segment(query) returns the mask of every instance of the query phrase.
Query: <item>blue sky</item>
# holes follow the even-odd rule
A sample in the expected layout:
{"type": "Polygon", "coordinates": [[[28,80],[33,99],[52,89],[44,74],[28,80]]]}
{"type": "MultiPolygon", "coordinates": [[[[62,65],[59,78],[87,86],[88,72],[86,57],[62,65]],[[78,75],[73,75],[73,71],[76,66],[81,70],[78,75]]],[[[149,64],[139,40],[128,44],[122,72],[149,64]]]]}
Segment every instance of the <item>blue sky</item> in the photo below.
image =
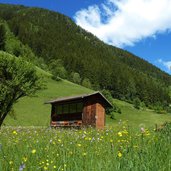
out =
{"type": "Polygon", "coordinates": [[[22,5],[40,7],[48,9],[62,13],[70,17],[79,25],[90,32],[94,34],[102,40],[107,43],[127,50],[142,58],[159,67],[163,70],[171,74],[170,66],[171,66],[171,1],[169,0],[126,0],[60,0],[0,0],[0,3],[20,4],[22,5]]]}

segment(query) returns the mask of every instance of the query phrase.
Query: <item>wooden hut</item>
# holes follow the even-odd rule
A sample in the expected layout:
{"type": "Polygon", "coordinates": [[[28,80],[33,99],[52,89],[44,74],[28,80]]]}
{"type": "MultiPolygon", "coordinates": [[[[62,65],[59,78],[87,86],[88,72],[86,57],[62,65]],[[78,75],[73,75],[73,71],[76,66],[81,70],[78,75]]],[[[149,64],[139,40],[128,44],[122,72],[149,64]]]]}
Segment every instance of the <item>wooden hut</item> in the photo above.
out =
{"type": "Polygon", "coordinates": [[[51,112],[51,123],[50,123],[52,127],[67,126],[90,126],[98,128],[104,128],[105,124],[105,108],[110,107],[112,107],[111,103],[99,92],[95,92],[91,94],[85,94],[77,96],[75,96],[60,98],[47,102],[46,103],[46,104],[50,104],[52,105],[51,112]]]}

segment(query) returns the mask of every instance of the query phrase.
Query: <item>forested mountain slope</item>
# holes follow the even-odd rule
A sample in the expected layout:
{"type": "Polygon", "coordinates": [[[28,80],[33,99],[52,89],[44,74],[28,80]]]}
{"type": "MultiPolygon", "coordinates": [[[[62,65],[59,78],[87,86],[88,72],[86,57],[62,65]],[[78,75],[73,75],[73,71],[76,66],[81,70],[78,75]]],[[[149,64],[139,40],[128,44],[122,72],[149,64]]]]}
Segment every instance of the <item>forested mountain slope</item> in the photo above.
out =
{"type": "MultiPolygon", "coordinates": [[[[42,58],[49,68],[55,68],[55,64],[60,60],[60,64],[64,68],[61,72],[65,71],[65,77],[70,80],[74,81],[82,85],[85,80],[95,89],[105,89],[109,90],[115,98],[130,100],[131,101],[137,97],[148,105],[157,103],[166,104],[170,103],[170,98],[168,94],[168,85],[171,85],[171,76],[156,67],[126,51],[112,46],[107,45],[91,34],[87,32],[78,26],[69,18],[61,14],[43,9],[33,8],[29,8],[21,6],[5,5],[0,5],[0,16],[8,25],[13,34],[24,44],[28,46],[39,59],[42,58]],[[72,79],[75,75],[80,79],[72,79]]],[[[23,55],[18,52],[16,56],[23,55]]]]}

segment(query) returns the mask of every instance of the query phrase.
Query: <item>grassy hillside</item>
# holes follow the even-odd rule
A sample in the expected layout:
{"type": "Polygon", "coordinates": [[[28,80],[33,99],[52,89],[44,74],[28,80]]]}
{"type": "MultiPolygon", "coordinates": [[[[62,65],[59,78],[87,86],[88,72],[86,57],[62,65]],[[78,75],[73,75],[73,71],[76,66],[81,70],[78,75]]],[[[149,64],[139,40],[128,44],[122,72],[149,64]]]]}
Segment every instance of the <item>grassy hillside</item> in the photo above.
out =
{"type": "Polygon", "coordinates": [[[49,100],[52,99],[65,96],[70,96],[80,94],[89,93],[93,91],[91,90],[83,87],[70,82],[65,80],[58,81],[58,82],[51,79],[49,74],[44,71],[40,69],[39,68],[39,73],[42,73],[45,77],[46,85],[46,89],[41,91],[37,93],[35,97],[27,97],[20,99],[20,101],[14,106],[14,110],[15,112],[14,117],[8,116],[5,121],[5,125],[9,125],[20,126],[18,125],[25,126],[49,126],[51,109],[51,105],[45,105],[44,102],[49,100]]]}
{"type": "MultiPolygon", "coordinates": [[[[26,97],[20,100],[14,107],[15,114],[12,118],[12,116],[8,116],[5,121],[5,125],[10,126],[49,126],[50,119],[51,105],[45,105],[44,102],[58,97],[70,96],[80,94],[87,93],[91,93],[93,90],[88,89],[78,85],[65,80],[57,81],[52,80],[50,74],[38,68],[38,73],[45,75],[46,89],[39,92],[37,94],[35,97],[26,97]]],[[[138,110],[134,108],[132,104],[118,100],[114,99],[114,103],[118,105],[117,106],[121,108],[122,112],[122,114],[115,113],[116,120],[114,120],[110,119],[110,116],[107,116],[107,125],[110,126],[115,126],[120,120],[125,121],[129,120],[128,121],[129,125],[135,127],[140,128],[138,127],[142,125],[147,127],[152,126],[154,126],[154,124],[161,124],[166,121],[171,121],[171,115],[169,114],[156,114],[154,111],[146,109],[142,110],[138,110]]]]}
{"type": "Polygon", "coordinates": [[[115,113],[115,120],[110,119],[110,116],[107,116],[107,125],[117,125],[119,121],[123,122],[128,121],[128,123],[129,125],[137,128],[138,130],[141,126],[145,127],[149,127],[153,126],[154,128],[155,124],[156,124],[160,125],[165,122],[171,122],[171,114],[158,114],[152,110],[148,109],[142,109],[138,110],[134,108],[132,104],[122,101],[115,99],[114,98],[114,103],[118,105],[117,106],[121,108],[122,112],[122,114],[115,113]]]}

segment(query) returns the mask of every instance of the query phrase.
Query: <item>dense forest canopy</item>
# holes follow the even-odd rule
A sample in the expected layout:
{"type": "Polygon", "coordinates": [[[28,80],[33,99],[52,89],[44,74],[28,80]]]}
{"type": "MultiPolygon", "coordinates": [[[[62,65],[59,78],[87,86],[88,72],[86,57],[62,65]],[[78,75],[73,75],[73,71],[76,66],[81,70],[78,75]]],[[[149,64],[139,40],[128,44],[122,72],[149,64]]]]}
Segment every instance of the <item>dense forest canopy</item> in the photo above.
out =
{"type": "MultiPolygon", "coordinates": [[[[126,51],[106,44],[101,41],[96,37],[78,26],[69,18],[61,14],[43,9],[35,8],[28,8],[23,6],[5,5],[0,4],[0,14],[1,22],[5,24],[8,31],[10,30],[13,40],[19,42],[18,46],[13,54],[17,56],[26,56],[26,60],[32,60],[37,65],[41,65],[42,68],[50,70],[54,74],[54,78],[60,77],[65,78],[82,85],[96,89],[105,89],[110,91],[113,97],[126,100],[132,101],[137,97],[147,105],[164,104],[168,105],[171,101],[169,94],[168,86],[171,85],[171,76],[144,60],[126,51]]],[[[6,47],[9,47],[9,46],[6,40],[6,47]]],[[[6,49],[7,52],[9,48],[6,49]]]]}

